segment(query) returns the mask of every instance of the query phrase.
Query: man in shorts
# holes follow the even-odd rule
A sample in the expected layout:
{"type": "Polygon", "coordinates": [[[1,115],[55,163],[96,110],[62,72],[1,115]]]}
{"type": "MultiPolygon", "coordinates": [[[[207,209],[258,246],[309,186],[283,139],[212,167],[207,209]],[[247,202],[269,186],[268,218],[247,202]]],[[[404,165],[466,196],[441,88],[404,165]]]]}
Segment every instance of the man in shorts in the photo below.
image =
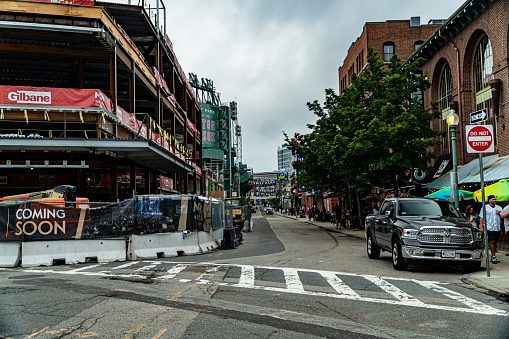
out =
{"type": "Polygon", "coordinates": [[[486,223],[488,234],[488,238],[490,250],[492,255],[491,260],[492,263],[499,263],[500,261],[496,258],[496,254],[497,242],[499,238],[500,234],[500,229],[502,208],[498,205],[496,205],[496,197],[493,195],[488,195],[488,204],[481,208],[481,210],[479,214],[480,218],[480,228],[484,233],[484,209],[486,212],[486,223]]]}
{"type": "MultiPolygon", "coordinates": [[[[501,214],[501,218],[502,218],[504,222],[504,226],[505,230],[506,240],[509,241],[509,204],[507,204],[503,209],[501,214]]],[[[507,255],[505,256],[509,256],[509,252],[505,254],[507,255]]]]}

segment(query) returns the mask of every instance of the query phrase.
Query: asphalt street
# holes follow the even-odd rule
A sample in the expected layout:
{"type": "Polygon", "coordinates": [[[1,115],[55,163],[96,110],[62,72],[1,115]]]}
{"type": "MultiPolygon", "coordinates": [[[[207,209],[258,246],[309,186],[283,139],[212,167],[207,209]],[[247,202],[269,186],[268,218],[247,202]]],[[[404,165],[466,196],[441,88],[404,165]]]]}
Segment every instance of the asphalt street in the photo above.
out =
{"type": "Polygon", "coordinates": [[[244,233],[244,243],[235,249],[217,251],[203,255],[136,261],[25,268],[3,269],[0,275],[0,338],[207,338],[211,337],[238,338],[506,338],[509,331],[509,305],[461,282],[462,271],[451,268],[416,267],[406,272],[394,271],[388,254],[377,260],[367,259],[364,241],[276,215],[265,216],[259,212],[254,215],[254,231],[244,233]]]}

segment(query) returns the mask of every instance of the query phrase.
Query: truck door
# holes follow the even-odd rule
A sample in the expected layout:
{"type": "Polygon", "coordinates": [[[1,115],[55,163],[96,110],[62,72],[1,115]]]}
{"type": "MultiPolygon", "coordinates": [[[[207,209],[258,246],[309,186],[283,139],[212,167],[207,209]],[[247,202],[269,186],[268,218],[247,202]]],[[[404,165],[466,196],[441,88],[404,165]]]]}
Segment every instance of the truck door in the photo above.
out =
{"type": "Polygon", "coordinates": [[[377,217],[376,224],[376,240],[378,245],[385,247],[390,249],[391,245],[392,229],[392,221],[390,215],[394,213],[395,205],[394,201],[385,201],[380,209],[380,213],[377,217]]]}

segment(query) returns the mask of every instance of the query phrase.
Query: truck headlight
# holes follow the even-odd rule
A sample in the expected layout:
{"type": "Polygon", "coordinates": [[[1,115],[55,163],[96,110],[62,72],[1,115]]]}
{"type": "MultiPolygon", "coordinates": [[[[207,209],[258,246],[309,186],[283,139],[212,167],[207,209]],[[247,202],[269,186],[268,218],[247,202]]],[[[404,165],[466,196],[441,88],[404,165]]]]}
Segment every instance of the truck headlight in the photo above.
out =
{"type": "Polygon", "coordinates": [[[417,237],[419,230],[411,229],[404,229],[402,234],[402,238],[413,239],[417,239],[417,237]]]}

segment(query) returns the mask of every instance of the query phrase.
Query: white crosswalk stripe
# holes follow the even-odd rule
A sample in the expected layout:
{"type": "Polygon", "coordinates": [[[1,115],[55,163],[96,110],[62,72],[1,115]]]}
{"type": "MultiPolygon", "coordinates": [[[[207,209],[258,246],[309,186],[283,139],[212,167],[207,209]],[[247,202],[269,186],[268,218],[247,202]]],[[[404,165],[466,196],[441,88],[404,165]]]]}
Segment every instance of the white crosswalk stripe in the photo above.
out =
{"type": "Polygon", "coordinates": [[[168,281],[174,279],[181,282],[188,282],[193,281],[199,284],[217,284],[221,286],[261,290],[362,301],[450,311],[490,315],[509,316],[508,312],[493,307],[447,288],[448,284],[432,281],[398,278],[387,278],[371,275],[363,275],[351,273],[278,267],[267,267],[247,265],[235,265],[208,263],[180,263],[164,261],[135,261],[114,266],[110,264],[97,264],[67,269],[61,267],[53,269],[42,268],[22,269],[26,272],[52,273],[59,274],[113,277],[123,278],[152,279],[163,281],[168,281]],[[427,293],[435,293],[437,304],[430,302],[429,296],[426,303],[419,299],[419,293],[405,291],[400,287],[406,283],[415,285],[427,293]],[[348,279],[360,279],[365,282],[357,286],[351,286],[344,281],[348,279]],[[321,286],[321,291],[316,291],[315,283],[321,286]],[[373,288],[361,288],[371,284],[373,288]],[[321,279],[322,283],[316,283],[321,279]]]}

